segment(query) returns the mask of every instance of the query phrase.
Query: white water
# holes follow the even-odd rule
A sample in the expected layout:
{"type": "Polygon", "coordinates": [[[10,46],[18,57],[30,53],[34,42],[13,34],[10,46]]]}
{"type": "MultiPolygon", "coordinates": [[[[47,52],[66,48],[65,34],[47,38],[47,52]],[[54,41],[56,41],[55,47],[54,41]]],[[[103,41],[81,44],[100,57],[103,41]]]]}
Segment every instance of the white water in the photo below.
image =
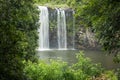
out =
{"type": "Polygon", "coordinates": [[[57,9],[57,24],[58,32],[57,30],[58,44],[58,49],[61,50],[67,50],[67,35],[66,24],[66,20],[65,11],[63,10],[57,9]]]}
{"type": "MultiPolygon", "coordinates": [[[[38,6],[39,10],[40,10],[39,19],[40,26],[38,30],[39,34],[38,33],[39,37],[38,43],[39,45],[38,50],[43,51],[56,49],[56,47],[50,48],[51,45],[55,43],[52,43],[50,44],[49,36],[51,35],[48,35],[52,33],[50,32],[49,31],[49,27],[50,29],[49,22],[49,14],[51,15],[51,12],[50,14],[47,7],[43,6],[38,6]]],[[[57,41],[56,41],[58,45],[57,51],[58,50],[67,50],[71,49],[69,50],[74,50],[74,44],[75,46],[74,41],[74,17],[73,20],[73,37],[71,36],[72,37],[71,41],[73,42],[72,46],[73,44],[73,47],[69,47],[69,40],[67,44],[67,31],[66,27],[68,23],[66,23],[66,18],[68,17],[65,12],[65,10],[61,9],[56,9],[57,11],[57,26],[56,24],[57,28],[57,41]]],[[[72,17],[74,16],[69,16],[72,17]]]]}
{"type": "Polygon", "coordinates": [[[43,6],[38,6],[38,7],[40,11],[39,19],[40,27],[38,30],[39,34],[39,40],[38,43],[39,41],[39,46],[38,50],[48,50],[49,48],[49,17],[48,8],[43,6]]]}
{"type": "Polygon", "coordinates": [[[75,49],[75,17],[74,16],[75,12],[73,10],[73,49],[75,49]]]}

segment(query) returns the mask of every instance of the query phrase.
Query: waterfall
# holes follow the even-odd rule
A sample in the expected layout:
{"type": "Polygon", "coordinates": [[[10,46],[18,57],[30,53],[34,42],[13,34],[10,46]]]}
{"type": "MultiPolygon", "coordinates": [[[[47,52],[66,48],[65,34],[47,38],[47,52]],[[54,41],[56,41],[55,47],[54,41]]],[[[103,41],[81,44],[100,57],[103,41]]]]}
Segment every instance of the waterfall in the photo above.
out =
{"type": "Polygon", "coordinates": [[[38,6],[38,7],[40,11],[39,19],[40,27],[38,30],[39,34],[39,39],[38,44],[39,42],[39,48],[37,49],[42,50],[50,49],[49,48],[49,17],[48,8],[43,6],[38,6]]]}
{"type": "Polygon", "coordinates": [[[65,49],[66,51],[67,47],[67,35],[66,24],[66,20],[65,11],[60,9],[57,9],[57,26],[58,30],[57,28],[58,32],[57,30],[58,43],[58,49],[65,49]]]}
{"type": "Polygon", "coordinates": [[[38,37],[39,37],[38,44],[39,45],[38,50],[53,50],[51,49],[63,50],[74,49],[75,43],[74,45],[75,40],[74,35],[75,37],[75,30],[74,26],[75,26],[74,24],[75,22],[73,14],[74,14],[73,10],[69,9],[59,9],[61,8],[54,9],[48,8],[44,6],[38,6],[39,11],[40,11],[39,17],[39,21],[40,27],[39,25],[38,34],[39,32],[38,37]]]}
{"type": "Polygon", "coordinates": [[[73,42],[73,49],[75,49],[75,17],[74,16],[75,12],[73,10],[72,14],[73,20],[73,40],[72,38],[73,42]]]}

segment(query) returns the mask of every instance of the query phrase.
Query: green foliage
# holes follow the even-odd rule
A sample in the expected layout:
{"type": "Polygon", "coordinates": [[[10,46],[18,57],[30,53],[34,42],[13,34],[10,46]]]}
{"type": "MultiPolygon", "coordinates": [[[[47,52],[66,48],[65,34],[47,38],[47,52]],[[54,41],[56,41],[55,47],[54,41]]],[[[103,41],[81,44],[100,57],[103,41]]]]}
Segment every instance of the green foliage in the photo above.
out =
{"type": "Polygon", "coordinates": [[[120,63],[120,54],[118,54],[118,55],[114,57],[113,61],[116,63],[120,63]]]}
{"type": "Polygon", "coordinates": [[[118,71],[117,72],[118,80],[120,80],[120,68],[116,70],[118,71]]]}
{"type": "Polygon", "coordinates": [[[70,7],[66,4],[66,0],[35,0],[37,5],[41,5],[46,6],[53,8],[57,8],[55,7],[60,8],[68,8],[70,7]]]}
{"type": "Polygon", "coordinates": [[[40,61],[37,63],[32,63],[31,61],[25,62],[24,61],[25,67],[24,71],[25,75],[29,78],[27,79],[34,80],[90,80],[94,77],[96,78],[100,76],[103,72],[105,74],[103,75],[107,78],[105,79],[117,80],[117,78],[114,74],[113,71],[109,71],[105,72],[107,71],[104,72],[104,69],[99,65],[101,64],[96,64],[92,63],[92,61],[88,58],[86,58],[83,54],[83,52],[81,52],[77,54],[77,56],[78,62],[72,65],[73,66],[68,66],[67,63],[63,62],[60,60],[56,61],[52,60],[51,59],[49,63],[43,62],[45,61],[40,61]]]}
{"type": "Polygon", "coordinates": [[[38,13],[37,9],[32,0],[27,1],[25,0],[0,0],[0,38],[1,36],[0,41],[0,80],[10,80],[8,79],[15,80],[23,80],[24,77],[23,72],[24,64],[22,62],[24,59],[29,60],[27,59],[33,60],[33,58],[31,56],[35,55],[35,49],[37,45],[37,25],[36,23],[38,19],[38,13]],[[31,57],[28,57],[29,56],[31,57]]]}
{"type": "Polygon", "coordinates": [[[74,69],[74,73],[76,77],[76,80],[85,80],[93,76],[97,76],[101,74],[103,71],[103,70],[100,64],[93,64],[91,60],[90,59],[85,57],[83,53],[84,52],[79,52],[81,53],[77,55],[78,62],[72,66],[72,69],[74,69]]]}
{"type": "Polygon", "coordinates": [[[25,70],[24,70],[26,75],[27,75],[29,79],[34,80],[63,80],[63,74],[65,73],[63,73],[65,69],[66,65],[66,64],[60,61],[50,61],[50,64],[48,64],[44,62],[40,61],[39,63],[33,63],[29,61],[29,62],[26,63],[26,65],[25,70]]]}
{"type": "Polygon", "coordinates": [[[114,53],[116,55],[120,50],[119,51],[120,47],[120,26],[119,28],[120,22],[120,18],[119,20],[120,16],[119,14],[120,12],[120,2],[116,0],[117,1],[109,0],[103,0],[105,1],[101,0],[74,0],[74,2],[70,2],[69,0],[69,5],[73,7],[75,9],[76,13],[76,18],[79,24],[83,25],[87,27],[92,27],[93,31],[95,32],[97,37],[98,37],[99,41],[103,47],[104,50],[109,52],[110,53],[114,53]]]}
{"type": "Polygon", "coordinates": [[[119,79],[115,73],[115,72],[111,70],[112,71],[106,71],[99,76],[95,78],[95,77],[88,79],[91,80],[119,80],[119,79]]]}
{"type": "Polygon", "coordinates": [[[58,4],[62,4],[66,3],[66,0],[61,0],[63,1],[59,0],[34,0],[38,3],[41,3],[46,4],[47,3],[58,4]]]}
{"type": "Polygon", "coordinates": [[[105,77],[108,79],[114,80],[118,80],[117,76],[112,72],[114,71],[106,71],[105,73],[105,77]]]}

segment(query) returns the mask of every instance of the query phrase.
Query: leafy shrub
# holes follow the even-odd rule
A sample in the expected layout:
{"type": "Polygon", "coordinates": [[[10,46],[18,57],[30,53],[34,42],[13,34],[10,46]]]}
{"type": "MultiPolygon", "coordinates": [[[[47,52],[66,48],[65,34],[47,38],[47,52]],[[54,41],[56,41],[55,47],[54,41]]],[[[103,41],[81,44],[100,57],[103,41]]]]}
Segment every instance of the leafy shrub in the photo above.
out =
{"type": "Polygon", "coordinates": [[[24,60],[30,60],[34,61],[35,60],[34,57],[36,51],[35,50],[37,46],[37,29],[38,25],[36,24],[38,21],[38,12],[37,7],[34,2],[33,0],[0,0],[0,80],[24,80],[23,73],[24,64],[21,62],[24,60]]]}
{"type": "Polygon", "coordinates": [[[117,70],[118,80],[120,80],[120,68],[118,69],[117,70]]]}
{"type": "Polygon", "coordinates": [[[94,77],[89,80],[119,80],[117,77],[117,75],[115,75],[114,71],[106,71],[100,75],[99,76],[95,78],[96,77],[94,77]]]}
{"type": "Polygon", "coordinates": [[[116,74],[115,76],[114,71],[106,71],[105,73],[105,77],[108,79],[114,80],[118,80],[116,74]]]}
{"type": "Polygon", "coordinates": [[[50,60],[50,63],[47,63],[43,61],[39,61],[38,63],[32,63],[31,61],[25,62],[24,62],[26,66],[24,70],[25,75],[28,77],[28,80],[95,80],[101,76],[103,73],[106,78],[106,79],[117,80],[117,78],[114,74],[113,71],[105,72],[105,71],[101,66],[100,64],[93,64],[91,60],[90,59],[85,57],[83,53],[84,52],[79,52],[81,53],[77,54],[76,59],[77,57],[78,61],[77,63],[72,65],[73,66],[68,66],[68,64],[60,60],[54,61],[56,60],[50,60]]]}
{"type": "Polygon", "coordinates": [[[76,80],[86,80],[88,78],[95,76],[95,77],[99,75],[103,72],[103,69],[100,64],[93,64],[91,60],[90,59],[85,57],[83,53],[84,52],[79,52],[81,53],[76,55],[78,56],[76,56],[78,60],[78,62],[72,66],[72,69],[74,69],[74,73],[76,78],[76,80]]]}
{"type": "Polygon", "coordinates": [[[27,64],[26,62],[26,67],[24,71],[25,71],[25,73],[30,80],[63,80],[63,75],[66,67],[66,63],[60,61],[56,61],[50,60],[50,64],[43,62],[45,61],[40,61],[37,63],[32,63],[30,60],[27,64]]]}

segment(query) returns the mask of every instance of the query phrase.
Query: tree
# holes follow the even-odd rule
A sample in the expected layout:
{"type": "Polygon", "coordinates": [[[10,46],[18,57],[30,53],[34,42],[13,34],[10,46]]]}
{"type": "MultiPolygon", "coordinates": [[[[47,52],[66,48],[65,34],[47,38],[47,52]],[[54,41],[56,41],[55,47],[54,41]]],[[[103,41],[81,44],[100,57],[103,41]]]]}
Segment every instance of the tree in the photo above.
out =
{"type": "Polygon", "coordinates": [[[24,77],[23,72],[24,65],[22,61],[25,60],[29,59],[32,60],[32,58],[27,56],[30,55],[35,55],[35,49],[37,45],[37,25],[36,23],[38,19],[38,14],[36,6],[34,4],[33,0],[0,0],[0,38],[1,36],[0,41],[0,80],[10,80],[8,79],[15,80],[23,80],[24,77]],[[30,44],[31,42],[32,40],[32,45],[30,44]]]}
{"type": "Polygon", "coordinates": [[[105,1],[101,0],[77,0],[77,1],[75,0],[75,2],[74,4],[71,0],[71,2],[70,6],[73,6],[76,12],[77,21],[78,20],[80,20],[79,23],[87,27],[91,27],[96,34],[97,38],[98,38],[100,43],[103,47],[104,50],[110,53],[116,54],[115,55],[116,57],[120,50],[120,26],[119,28],[120,22],[120,1],[118,0],[103,0],[105,1]]]}

